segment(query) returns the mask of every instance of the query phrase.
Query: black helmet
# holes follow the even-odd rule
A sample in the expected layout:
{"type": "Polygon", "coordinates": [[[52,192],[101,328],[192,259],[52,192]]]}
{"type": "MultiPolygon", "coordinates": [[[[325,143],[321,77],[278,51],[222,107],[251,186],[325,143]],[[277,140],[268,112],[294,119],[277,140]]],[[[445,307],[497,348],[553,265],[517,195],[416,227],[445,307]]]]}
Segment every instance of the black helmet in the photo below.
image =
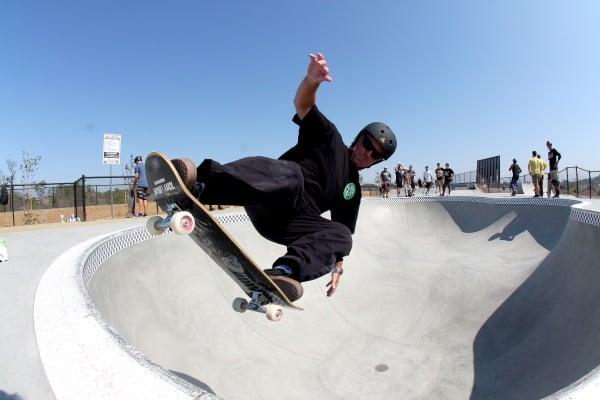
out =
{"type": "Polygon", "coordinates": [[[352,145],[353,147],[361,136],[368,134],[374,138],[382,145],[384,152],[383,151],[384,160],[389,159],[394,153],[396,149],[397,145],[397,141],[394,133],[388,126],[383,123],[379,122],[372,122],[365,126],[359,133],[353,141],[352,145]]]}
{"type": "Polygon", "coordinates": [[[142,161],[142,156],[139,155],[135,157],[134,162],[142,161]]]}

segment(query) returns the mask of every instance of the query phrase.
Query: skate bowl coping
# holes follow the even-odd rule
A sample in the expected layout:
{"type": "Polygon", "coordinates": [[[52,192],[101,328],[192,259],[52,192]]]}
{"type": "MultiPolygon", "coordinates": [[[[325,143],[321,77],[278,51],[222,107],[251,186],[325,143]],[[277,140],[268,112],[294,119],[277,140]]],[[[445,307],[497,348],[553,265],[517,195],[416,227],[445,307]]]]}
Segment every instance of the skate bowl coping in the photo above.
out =
{"type": "MultiPolygon", "coordinates": [[[[599,266],[600,215],[571,200],[452,197],[446,198],[364,199],[342,285],[333,298],[325,297],[326,277],[305,284],[304,312],[285,311],[284,320],[274,324],[256,312],[234,313],[230,302],[242,293],[189,238],[175,235],[152,237],[142,228],[125,230],[86,241],[57,259],[42,279],[36,295],[35,326],[42,362],[57,400],[86,398],[169,399],[321,398],[334,399],[491,399],[587,399],[600,397],[600,313],[599,266]]],[[[244,213],[220,215],[222,223],[265,268],[286,249],[258,237],[244,213]]]]}

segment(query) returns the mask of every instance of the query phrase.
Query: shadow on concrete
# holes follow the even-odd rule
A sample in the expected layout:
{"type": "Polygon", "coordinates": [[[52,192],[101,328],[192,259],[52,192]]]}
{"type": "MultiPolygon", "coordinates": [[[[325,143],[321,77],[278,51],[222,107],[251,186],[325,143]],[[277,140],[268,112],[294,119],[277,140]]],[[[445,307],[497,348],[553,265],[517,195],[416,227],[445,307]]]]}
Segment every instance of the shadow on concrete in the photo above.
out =
{"type": "Polygon", "coordinates": [[[515,217],[501,231],[494,234],[489,238],[490,241],[499,239],[509,241],[527,230],[539,244],[548,250],[552,250],[558,242],[568,222],[570,211],[570,207],[552,207],[550,212],[543,206],[521,205],[492,205],[484,203],[473,203],[466,207],[461,203],[442,202],[441,204],[462,232],[473,233],[483,230],[492,225],[509,213],[514,213],[515,217]]]}
{"type": "MultiPolygon", "coordinates": [[[[216,395],[216,393],[206,384],[191,376],[184,373],[171,370],[168,370],[172,373],[203,390],[211,394],[216,395]]],[[[1,397],[0,400],[2,400],[1,397]]]]}
{"type": "MultiPolygon", "coordinates": [[[[491,316],[484,324],[478,333],[473,344],[474,364],[474,383],[470,399],[475,400],[502,398],[514,400],[544,398],[572,384],[596,368],[600,363],[600,309],[597,305],[600,297],[597,284],[600,280],[600,269],[597,261],[600,254],[597,244],[600,240],[600,228],[571,221],[566,226],[562,239],[536,270],[491,316]]],[[[519,225],[515,225],[513,232],[519,231],[519,225]]]]}
{"type": "Polygon", "coordinates": [[[24,400],[22,397],[17,394],[9,394],[2,390],[0,390],[0,400],[24,400]]]}

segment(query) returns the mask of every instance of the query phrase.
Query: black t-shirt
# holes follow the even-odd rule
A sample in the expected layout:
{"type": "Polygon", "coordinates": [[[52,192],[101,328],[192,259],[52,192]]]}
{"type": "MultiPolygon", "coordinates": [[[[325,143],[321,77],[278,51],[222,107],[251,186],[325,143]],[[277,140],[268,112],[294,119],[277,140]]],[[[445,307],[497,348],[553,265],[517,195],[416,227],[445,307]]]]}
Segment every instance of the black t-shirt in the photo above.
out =
{"type": "Polygon", "coordinates": [[[512,171],[513,177],[514,178],[518,179],[520,175],[521,171],[521,169],[519,165],[515,163],[513,165],[512,163],[509,169],[512,171]]]}
{"type": "Polygon", "coordinates": [[[302,120],[295,114],[293,120],[299,127],[298,143],[282,155],[279,159],[297,162],[303,171],[305,191],[313,202],[319,213],[331,210],[331,220],[342,223],[354,233],[361,197],[358,171],[352,164],[348,149],[334,124],[330,121],[318,110],[317,106],[313,106],[302,120]]]}
{"type": "Polygon", "coordinates": [[[449,180],[448,181],[453,179],[454,171],[450,168],[444,168],[443,171],[443,173],[445,180],[449,180]]]}
{"type": "Polygon", "coordinates": [[[554,148],[548,153],[549,167],[550,170],[554,170],[558,168],[558,162],[559,162],[561,158],[561,154],[554,148]]]}

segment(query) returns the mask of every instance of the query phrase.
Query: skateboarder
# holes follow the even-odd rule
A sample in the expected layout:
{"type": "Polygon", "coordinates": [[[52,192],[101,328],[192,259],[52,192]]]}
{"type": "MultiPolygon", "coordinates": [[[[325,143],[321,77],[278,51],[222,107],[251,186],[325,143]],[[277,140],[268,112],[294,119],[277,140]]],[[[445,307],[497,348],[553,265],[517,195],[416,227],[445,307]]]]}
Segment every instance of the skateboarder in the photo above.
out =
{"type": "Polygon", "coordinates": [[[511,187],[511,196],[516,196],[520,174],[522,171],[519,165],[518,164],[516,159],[512,159],[513,163],[509,166],[509,171],[512,171],[512,177],[510,185],[511,187]]]}
{"type": "Polygon", "coordinates": [[[306,77],[301,81],[294,100],[296,114],[292,119],[299,127],[298,143],[277,159],[262,157],[248,157],[223,165],[211,159],[204,160],[193,175],[193,165],[180,160],[172,160],[186,183],[195,180],[192,191],[203,204],[243,205],[254,226],[263,237],[287,247],[287,253],[273,262],[273,268],[265,271],[293,302],[303,294],[299,282],[309,281],[331,273],[327,295],[331,296],[337,289],[343,270],[343,259],[350,253],[361,197],[358,171],[388,159],[395,151],[397,144],[395,135],[387,125],[374,121],[363,128],[347,148],[335,125],[324,116],[316,106],[316,94],[321,82],[332,82],[327,61],[322,53],[311,54],[306,77]],[[321,217],[324,211],[331,211],[331,220],[321,217]]]}

